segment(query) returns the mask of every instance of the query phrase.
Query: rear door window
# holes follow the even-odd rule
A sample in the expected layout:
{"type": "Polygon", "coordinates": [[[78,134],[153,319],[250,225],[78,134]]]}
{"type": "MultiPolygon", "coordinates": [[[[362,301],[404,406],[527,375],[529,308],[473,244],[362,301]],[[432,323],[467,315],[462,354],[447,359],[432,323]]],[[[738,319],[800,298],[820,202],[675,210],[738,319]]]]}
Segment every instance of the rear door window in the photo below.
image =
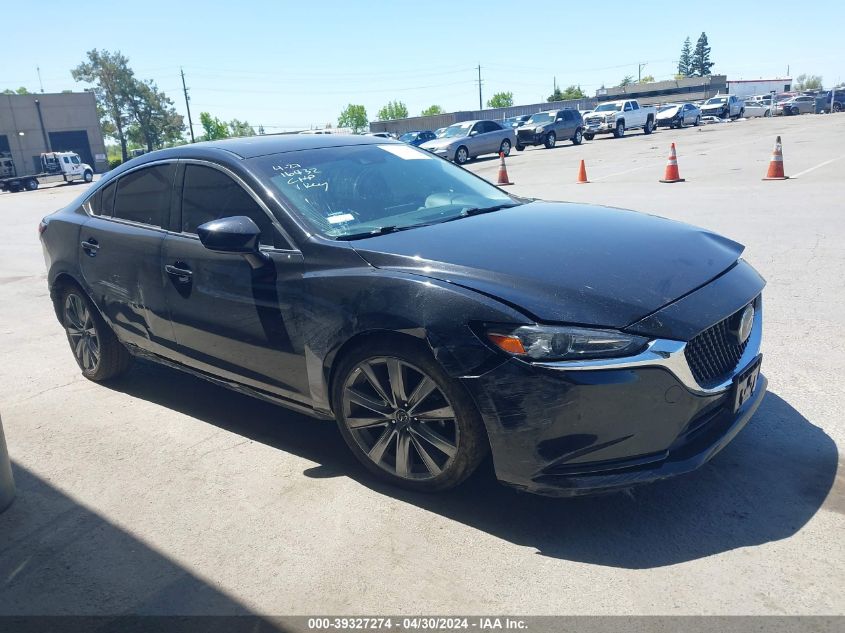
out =
{"type": "Polygon", "coordinates": [[[169,216],[172,187],[175,171],[175,163],[143,168],[121,177],[117,184],[117,190],[114,204],[113,217],[142,224],[159,227],[166,226],[169,216]]]}

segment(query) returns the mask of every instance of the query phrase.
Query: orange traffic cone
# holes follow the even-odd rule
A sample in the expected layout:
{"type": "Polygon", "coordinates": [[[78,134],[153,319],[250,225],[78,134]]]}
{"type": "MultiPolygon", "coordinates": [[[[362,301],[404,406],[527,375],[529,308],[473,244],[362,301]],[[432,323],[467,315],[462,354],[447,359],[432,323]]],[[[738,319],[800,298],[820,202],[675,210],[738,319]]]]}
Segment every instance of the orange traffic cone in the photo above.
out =
{"type": "Polygon", "coordinates": [[[585,163],[583,159],[581,159],[576,184],[584,184],[589,183],[586,172],[585,163]]]}
{"type": "Polygon", "coordinates": [[[667,183],[683,182],[686,180],[681,178],[680,179],[675,146],[672,142],[670,154],[665,170],[664,178],[658,182],[667,183]]]}
{"type": "Polygon", "coordinates": [[[786,180],[788,177],[784,175],[784,170],[781,137],[777,136],[772,156],[769,165],[767,175],[763,180],[786,180]]]}
{"type": "Polygon", "coordinates": [[[510,181],[507,172],[505,164],[505,156],[504,152],[500,152],[500,165],[498,175],[498,182],[496,183],[498,186],[502,186],[513,185],[514,183],[510,181]]]}

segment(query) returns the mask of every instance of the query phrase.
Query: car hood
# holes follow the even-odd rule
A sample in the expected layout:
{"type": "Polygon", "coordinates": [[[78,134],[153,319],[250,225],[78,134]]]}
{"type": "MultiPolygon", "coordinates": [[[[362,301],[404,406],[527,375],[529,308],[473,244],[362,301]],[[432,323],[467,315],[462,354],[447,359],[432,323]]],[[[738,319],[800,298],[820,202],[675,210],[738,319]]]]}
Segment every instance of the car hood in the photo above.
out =
{"type": "Polygon", "coordinates": [[[432,140],[427,141],[419,146],[424,149],[436,149],[449,147],[459,141],[464,137],[452,137],[450,138],[440,138],[432,140]]]}
{"type": "Polygon", "coordinates": [[[521,206],[425,227],[358,240],[351,243],[357,252],[374,267],[407,272],[460,285],[494,297],[515,306],[538,321],[568,323],[620,328],[635,322],[714,279],[736,262],[744,247],[738,243],[696,227],[632,211],[571,203],[532,202],[521,206]]]}
{"type": "Polygon", "coordinates": [[[656,116],[658,119],[662,119],[671,118],[675,116],[679,113],[679,107],[672,107],[674,108],[669,108],[661,112],[658,112],[656,116]]]}
{"type": "Polygon", "coordinates": [[[701,111],[719,110],[729,107],[727,103],[720,103],[718,104],[701,105],[701,111]]]}

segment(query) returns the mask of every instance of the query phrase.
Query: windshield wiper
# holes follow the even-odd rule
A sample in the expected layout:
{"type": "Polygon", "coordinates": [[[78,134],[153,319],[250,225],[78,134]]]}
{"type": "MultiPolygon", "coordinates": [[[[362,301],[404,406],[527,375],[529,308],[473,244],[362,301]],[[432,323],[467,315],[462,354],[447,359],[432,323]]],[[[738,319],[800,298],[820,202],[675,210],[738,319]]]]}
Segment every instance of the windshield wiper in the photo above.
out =
{"type": "Polygon", "coordinates": [[[458,217],[468,217],[493,212],[512,207],[519,206],[519,204],[509,203],[502,204],[486,207],[480,207],[463,209],[458,217]]]}
{"type": "Polygon", "coordinates": [[[370,237],[387,234],[414,228],[421,225],[413,225],[403,226],[389,225],[387,226],[378,227],[369,231],[337,236],[335,240],[351,240],[364,239],[370,237]]]}

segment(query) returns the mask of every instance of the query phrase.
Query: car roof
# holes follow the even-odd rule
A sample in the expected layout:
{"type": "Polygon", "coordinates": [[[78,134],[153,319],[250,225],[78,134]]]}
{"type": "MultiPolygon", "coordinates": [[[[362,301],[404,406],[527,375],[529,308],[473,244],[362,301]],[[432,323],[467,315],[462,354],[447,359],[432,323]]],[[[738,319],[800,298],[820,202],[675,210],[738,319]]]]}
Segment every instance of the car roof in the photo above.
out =
{"type": "Polygon", "coordinates": [[[332,134],[324,135],[283,134],[285,135],[263,135],[201,142],[150,152],[132,161],[135,165],[145,162],[170,158],[186,158],[216,153],[226,155],[230,158],[246,159],[273,154],[323,148],[372,144],[399,143],[391,139],[373,136],[332,134]]]}

